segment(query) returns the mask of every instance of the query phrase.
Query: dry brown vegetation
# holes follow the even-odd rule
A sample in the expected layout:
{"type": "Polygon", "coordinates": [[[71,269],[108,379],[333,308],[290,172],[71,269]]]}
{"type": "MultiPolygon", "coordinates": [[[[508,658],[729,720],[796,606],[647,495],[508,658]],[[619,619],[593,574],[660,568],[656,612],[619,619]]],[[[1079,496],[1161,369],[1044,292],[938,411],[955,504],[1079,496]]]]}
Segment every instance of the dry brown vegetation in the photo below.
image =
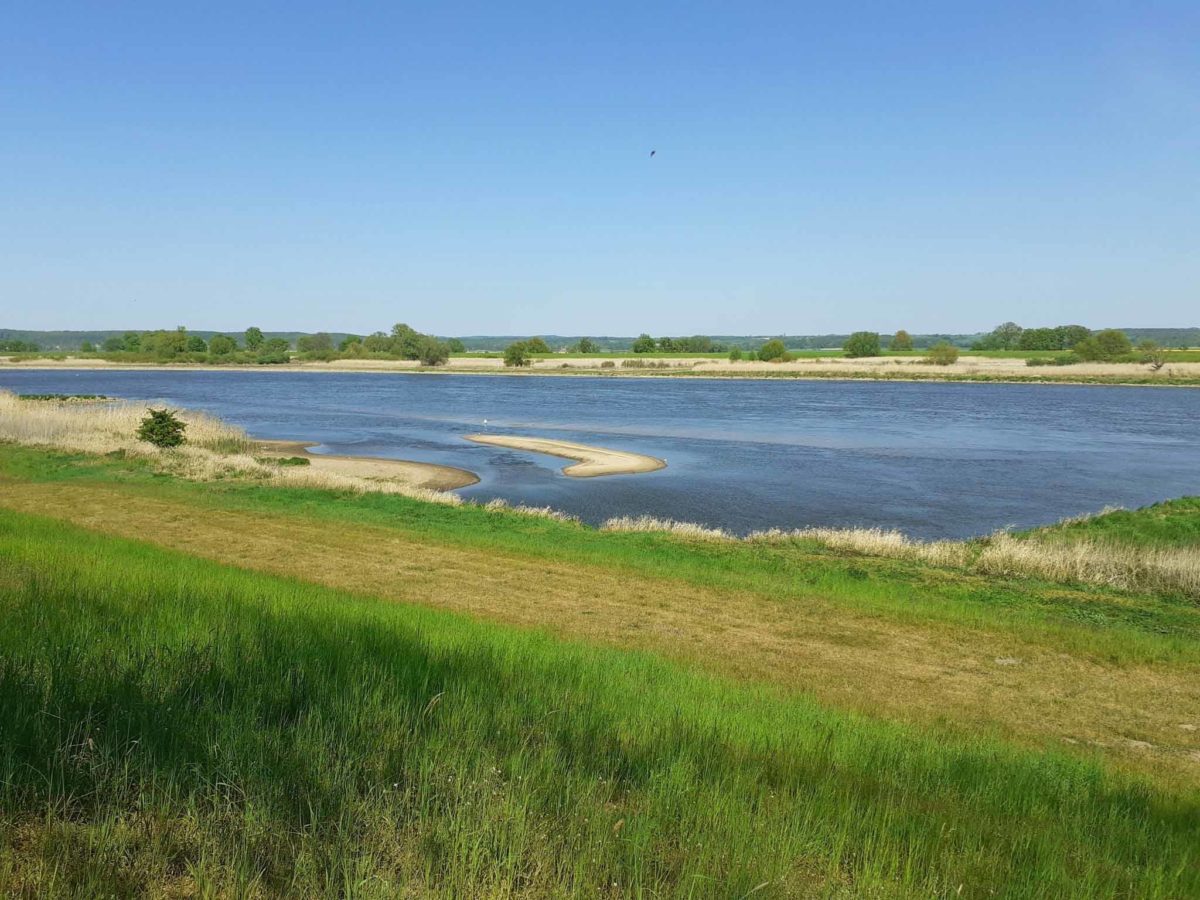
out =
{"type": "Polygon", "coordinates": [[[758,531],[741,538],[727,532],[693,523],[642,516],[611,518],[600,527],[605,531],[662,532],[696,540],[766,542],[811,541],[835,550],[914,561],[980,573],[1009,577],[1034,577],[1057,582],[1086,584],[1155,592],[1177,592],[1200,599],[1200,550],[1193,548],[1165,548],[1134,546],[1085,538],[1051,541],[1042,540],[1037,533],[1020,537],[1004,532],[969,541],[917,541],[897,531],[874,528],[816,528],[758,531]]]}
{"type": "Polygon", "coordinates": [[[260,454],[261,447],[242,430],[205,414],[188,410],[179,411],[178,415],[187,425],[185,446],[164,450],[136,438],[137,427],[146,412],[146,404],[123,401],[82,404],[65,401],[29,401],[0,390],[0,440],[100,455],[116,453],[148,460],[159,470],[192,480],[250,479],[271,484],[320,488],[333,490],[398,494],[431,502],[455,505],[464,502],[457,495],[412,485],[396,478],[365,477],[308,466],[279,466],[260,454]]]}

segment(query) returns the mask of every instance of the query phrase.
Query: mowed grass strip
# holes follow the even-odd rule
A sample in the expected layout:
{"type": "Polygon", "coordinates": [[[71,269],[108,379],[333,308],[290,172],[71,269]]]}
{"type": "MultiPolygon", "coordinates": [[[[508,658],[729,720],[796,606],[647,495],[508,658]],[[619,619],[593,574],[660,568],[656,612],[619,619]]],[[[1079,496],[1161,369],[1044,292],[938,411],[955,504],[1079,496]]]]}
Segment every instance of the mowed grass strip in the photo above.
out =
{"type": "Polygon", "coordinates": [[[573,525],[477,509],[461,509],[462,519],[440,518],[430,504],[378,504],[377,498],[230,485],[194,485],[115,466],[48,455],[34,471],[42,483],[12,480],[0,485],[0,505],[53,516],[122,536],[145,539],[207,558],[376,597],[451,609],[494,621],[614,646],[649,650],[718,674],[767,681],[842,708],[970,733],[991,732],[1034,746],[1101,754],[1123,769],[1148,774],[1164,785],[1195,787],[1200,775],[1200,680],[1192,605],[1046,586],[1008,585],[906,563],[810,553],[776,557],[756,579],[758,556],[737,545],[687,544],[666,536],[603,534],[573,525]],[[1099,609],[1096,618],[1029,619],[1043,607],[1051,611],[1099,609]],[[571,556],[576,539],[593,561],[581,564],[571,556]],[[656,562],[685,576],[645,573],[656,562]],[[617,549],[608,558],[601,554],[610,538],[617,549]],[[715,563],[715,577],[706,582],[708,561],[715,563]]]}
{"type": "Polygon", "coordinates": [[[180,895],[394,896],[402,892],[448,896],[933,896],[1180,897],[1200,893],[1200,801],[1194,792],[1171,795],[1085,760],[1023,750],[988,738],[960,739],[835,711],[778,691],[708,677],[641,654],[563,642],[423,608],[380,603],[11,512],[0,512],[0,893],[35,896],[180,895]]]}

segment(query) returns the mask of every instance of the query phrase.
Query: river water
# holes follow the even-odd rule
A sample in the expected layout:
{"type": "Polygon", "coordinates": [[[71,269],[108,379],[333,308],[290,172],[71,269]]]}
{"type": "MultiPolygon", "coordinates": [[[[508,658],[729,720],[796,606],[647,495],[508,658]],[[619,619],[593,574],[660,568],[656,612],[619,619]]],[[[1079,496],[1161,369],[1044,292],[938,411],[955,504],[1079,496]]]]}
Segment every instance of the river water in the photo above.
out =
{"type": "Polygon", "coordinates": [[[881,526],[924,538],[966,537],[1008,527],[1027,527],[1115,505],[1132,507],[1200,491],[1200,390],[1095,386],[701,379],[372,374],[228,370],[211,372],[162,369],[138,371],[1,371],[0,388],[26,393],[96,393],[141,400],[158,400],[215,414],[259,437],[319,441],[319,451],[421,460],[469,469],[481,477],[463,496],[553,506],[594,523],[616,515],[645,513],[744,532],[768,527],[881,526]],[[667,469],[639,475],[578,479],[561,476],[562,459],[470,443],[462,436],[483,431],[548,437],[635,451],[666,459],[667,469]]]}

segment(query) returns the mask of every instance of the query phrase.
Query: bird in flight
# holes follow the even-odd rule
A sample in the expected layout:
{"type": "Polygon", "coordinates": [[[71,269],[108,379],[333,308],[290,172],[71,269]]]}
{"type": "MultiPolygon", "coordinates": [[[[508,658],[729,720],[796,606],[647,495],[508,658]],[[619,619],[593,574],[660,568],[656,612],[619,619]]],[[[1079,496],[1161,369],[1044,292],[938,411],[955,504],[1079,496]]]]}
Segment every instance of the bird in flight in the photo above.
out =
{"type": "Polygon", "coordinates": [[[652,158],[656,155],[656,150],[651,150],[650,155],[651,159],[652,158]]]}

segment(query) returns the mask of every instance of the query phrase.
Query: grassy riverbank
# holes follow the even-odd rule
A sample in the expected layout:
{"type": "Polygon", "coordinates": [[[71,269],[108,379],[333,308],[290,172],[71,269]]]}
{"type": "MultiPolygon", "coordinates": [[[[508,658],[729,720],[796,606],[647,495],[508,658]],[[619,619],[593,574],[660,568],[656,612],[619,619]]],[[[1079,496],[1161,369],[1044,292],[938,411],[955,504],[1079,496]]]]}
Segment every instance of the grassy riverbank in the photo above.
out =
{"type": "Polygon", "coordinates": [[[1194,802],[1103,771],[1095,762],[1021,750],[990,738],[956,739],[824,708],[798,697],[705,676],[639,654],[601,650],[246,572],[31,517],[1,513],[0,728],[0,888],[43,895],[147,891],[378,896],[417,888],[457,896],[562,893],[589,895],[782,896],[808,893],[975,896],[1179,896],[1200,890],[1195,861],[1200,815],[1194,802]]]}
{"type": "MultiPolygon", "coordinates": [[[[838,540],[816,534],[737,541],[687,531],[607,531],[506,509],[428,503],[406,496],[266,483],[232,475],[198,482],[167,473],[153,457],[107,456],[0,445],[0,893],[59,896],[158,894],[580,896],[1186,896],[1200,891],[1200,603],[1180,587],[1122,587],[977,567],[981,546],[930,555],[882,545],[868,533],[838,540]]],[[[1200,546],[1200,502],[1190,500],[1073,523],[1012,541],[1195,554],[1200,546]]]]}

